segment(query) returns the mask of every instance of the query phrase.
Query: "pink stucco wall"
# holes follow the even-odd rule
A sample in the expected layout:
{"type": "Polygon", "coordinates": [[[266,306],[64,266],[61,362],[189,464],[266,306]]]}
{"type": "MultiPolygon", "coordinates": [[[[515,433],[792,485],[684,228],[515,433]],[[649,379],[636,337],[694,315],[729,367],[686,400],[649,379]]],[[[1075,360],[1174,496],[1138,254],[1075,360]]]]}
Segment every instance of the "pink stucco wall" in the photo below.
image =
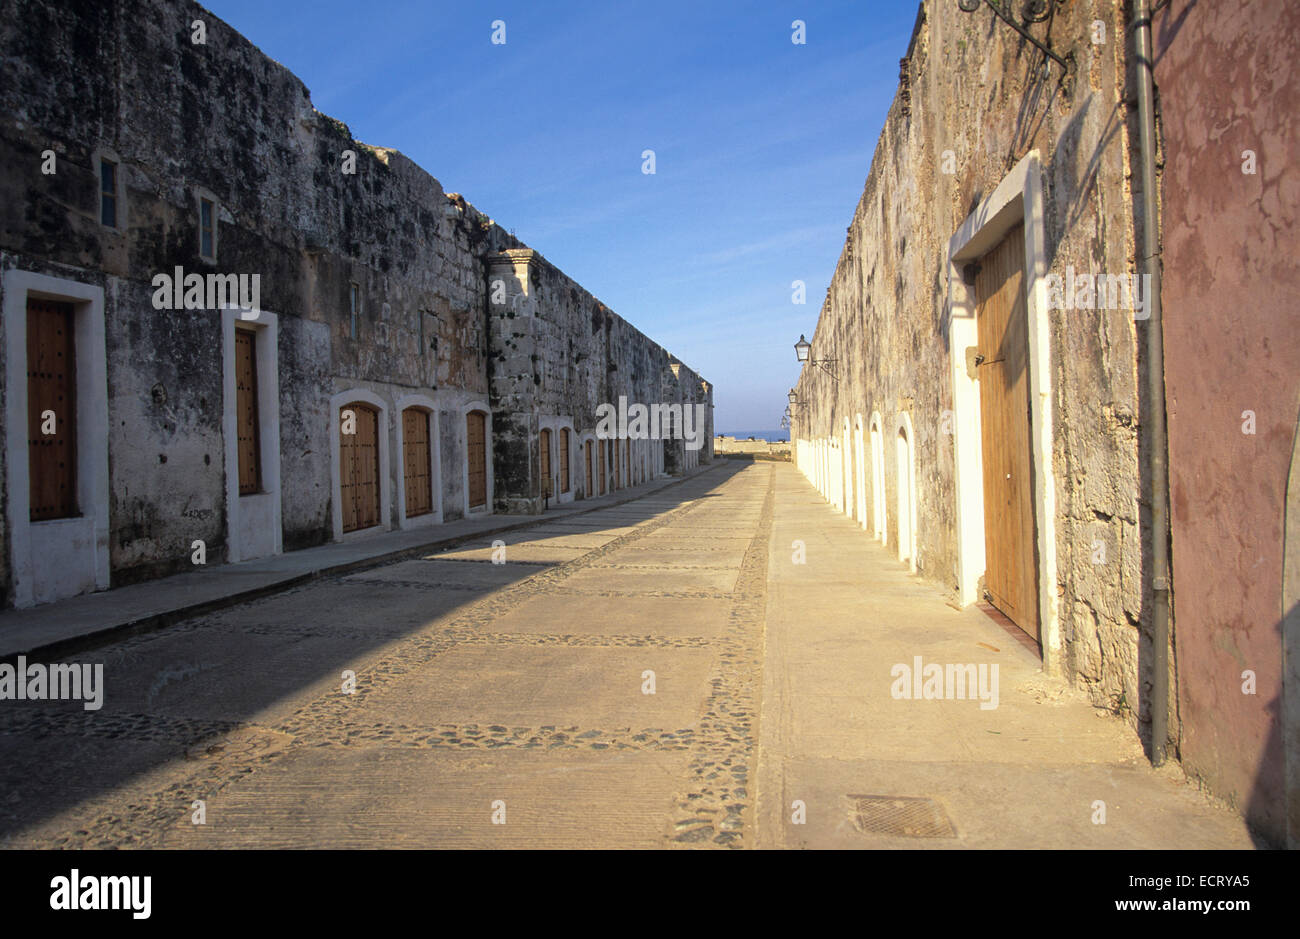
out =
{"type": "Polygon", "coordinates": [[[1286,487],[1300,402],[1300,245],[1296,209],[1300,199],[1300,97],[1295,64],[1300,57],[1300,4],[1287,0],[1174,0],[1156,15],[1157,80],[1165,164],[1162,177],[1165,345],[1168,404],[1177,689],[1183,765],[1219,795],[1232,799],[1266,838],[1281,844],[1284,828],[1284,768],[1280,729],[1282,698],[1281,588],[1286,487]],[[1242,672],[1249,669],[1256,674],[1257,694],[1242,694],[1242,672]],[[1244,150],[1254,150],[1258,170],[1253,176],[1242,171],[1244,150]],[[1255,434],[1243,434],[1244,411],[1254,412],[1255,434]]]}

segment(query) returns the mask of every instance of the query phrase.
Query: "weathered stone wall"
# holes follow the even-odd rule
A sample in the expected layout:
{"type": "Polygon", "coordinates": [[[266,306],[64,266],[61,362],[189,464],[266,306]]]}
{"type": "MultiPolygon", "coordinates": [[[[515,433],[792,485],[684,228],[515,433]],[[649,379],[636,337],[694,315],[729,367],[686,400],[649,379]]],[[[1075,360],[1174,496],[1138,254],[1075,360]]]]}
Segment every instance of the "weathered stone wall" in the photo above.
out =
{"type": "MultiPolygon", "coordinates": [[[[463,405],[493,398],[502,388],[489,386],[486,257],[525,246],[403,155],[355,141],[345,125],[316,111],[302,82],[201,6],[164,0],[118,0],[97,5],[0,0],[0,201],[0,268],[47,273],[104,287],[108,362],[111,564],[114,585],[188,568],[191,541],[206,540],[210,563],[222,560],[226,537],[221,314],[216,310],[156,310],[151,279],[161,272],[258,274],[261,309],[277,315],[283,548],[315,545],[332,538],[330,454],[337,421],[328,400],[349,389],[368,389],[392,407],[404,393],[426,394],[439,404],[444,520],[463,514],[463,405]],[[121,230],[99,224],[99,155],[119,161],[121,230]],[[198,257],[198,198],[202,193],[220,204],[216,264],[198,257]],[[354,329],[349,296],[354,282],[362,300],[354,329]],[[56,172],[41,172],[46,150],[56,153],[56,172]],[[206,43],[193,43],[193,21],[204,22],[206,43]],[[344,173],[346,151],[355,153],[355,174],[344,173]]],[[[593,298],[544,262],[542,318],[548,322],[547,368],[546,403],[586,422],[603,387],[605,363],[647,376],[650,342],[628,326],[622,345],[608,343],[609,327],[594,331],[593,298]],[[590,358],[567,366],[576,378],[564,386],[564,356],[585,350],[590,358]]],[[[510,481],[517,452],[509,442],[496,441],[497,476],[510,481]]],[[[9,597],[10,562],[6,543],[1,586],[9,597]]]]}
{"type": "MultiPolygon", "coordinates": [[[[864,431],[874,410],[884,419],[887,544],[897,544],[897,484],[893,447],[898,417],[905,412],[913,423],[918,497],[918,573],[956,592],[958,555],[952,373],[964,350],[948,349],[948,241],[966,218],[1022,158],[1036,149],[1041,155],[1048,272],[1085,271],[1125,274],[1135,271],[1135,196],[1129,184],[1131,149],[1123,14],[1115,4],[1098,0],[1060,5],[1049,34],[1057,51],[1072,50],[1075,66],[1069,79],[986,9],[966,15],[953,2],[922,2],[900,81],[813,338],[813,357],[835,359],[839,382],[819,368],[806,367],[800,377],[792,436],[803,441],[842,435],[844,420],[862,415],[864,431]],[[1094,21],[1105,24],[1105,43],[1092,43],[1094,21]],[[951,151],[952,173],[945,172],[945,151],[951,151]]],[[[1138,327],[1130,310],[1055,310],[1050,311],[1050,348],[1060,624],[1060,666],[1097,702],[1145,723],[1146,676],[1139,676],[1139,646],[1148,623],[1141,569],[1142,522],[1148,497],[1139,457],[1138,327]],[[1093,564],[1094,542],[1106,544],[1106,564],[1093,564]]],[[[1042,39],[1047,25],[1029,27],[1042,39]]]]}
{"type": "MultiPolygon", "coordinates": [[[[506,469],[497,475],[497,504],[503,511],[538,511],[543,503],[538,438],[542,420],[562,417],[578,437],[597,430],[597,409],[605,402],[617,407],[620,396],[644,404],[706,404],[704,436],[712,437],[712,392],[698,374],[683,365],[536,252],[517,248],[490,257],[488,267],[489,291],[500,291],[489,300],[496,463],[506,469]]],[[[665,472],[680,472],[682,441],[663,441],[665,472]]],[[[580,496],[587,496],[580,455],[575,448],[574,478],[580,496]]],[[[633,442],[649,454],[660,442],[633,442]]]]}

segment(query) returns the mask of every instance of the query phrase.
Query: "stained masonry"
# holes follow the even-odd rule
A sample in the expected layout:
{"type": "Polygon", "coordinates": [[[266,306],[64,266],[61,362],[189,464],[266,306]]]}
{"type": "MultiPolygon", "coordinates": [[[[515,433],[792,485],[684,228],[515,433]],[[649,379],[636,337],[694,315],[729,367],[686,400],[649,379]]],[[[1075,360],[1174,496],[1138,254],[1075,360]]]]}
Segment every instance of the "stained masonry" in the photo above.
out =
{"type": "MultiPolygon", "coordinates": [[[[827,497],[916,573],[947,588],[960,606],[989,600],[1037,644],[1046,667],[1088,692],[1094,704],[1125,717],[1150,747],[1154,678],[1151,504],[1152,433],[1146,362],[1147,295],[1128,305],[1097,296],[1093,274],[1114,285],[1144,271],[1133,6],[1104,0],[1058,3],[1045,21],[1021,24],[1066,62],[1062,69],[983,6],[968,14],[955,2],[923,0],[884,127],[811,343],[811,359],[794,390],[792,437],[797,463],[827,497]],[[979,328],[1006,301],[1005,331],[985,336],[979,328]]],[[[1281,209],[1281,194],[1294,185],[1297,85],[1292,64],[1299,31],[1292,3],[1198,4],[1174,1],[1155,16],[1158,160],[1168,414],[1174,622],[1169,662],[1168,746],[1189,773],[1235,805],[1277,845],[1300,837],[1299,695],[1284,686],[1284,661],[1297,661],[1295,500],[1287,507],[1287,471],[1294,472],[1300,344],[1285,294],[1297,287],[1295,222],[1281,209]]]]}
{"type": "Polygon", "coordinates": [[[6,604],[20,606],[191,569],[195,542],[203,542],[207,563],[258,557],[370,532],[450,521],[475,512],[539,512],[551,500],[584,499],[712,459],[712,390],[709,384],[515,237],[398,152],[357,142],[345,125],[315,110],[303,83],[198,4],[150,0],[73,5],[5,0],[0,11],[0,232],[6,396],[1,584],[6,604]],[[29,298],[53,299],[72,312],[76,423],[66,425],[78,513],[46,522],[30,519],[26,343],[29,298]],[[597,441],[595,409],[621,395],[640,401],[705,405],[705,448],[692,452],[679,441],[597,441]],[[258,275],[261,311],[154,309],[154,277],[179,268],[186,274],[258,275]],[[357,421],[358,436],[339,436],[346,420],[357,421]],[[194,42],[195,20],[204,21],[204,43],[194,42]]]}

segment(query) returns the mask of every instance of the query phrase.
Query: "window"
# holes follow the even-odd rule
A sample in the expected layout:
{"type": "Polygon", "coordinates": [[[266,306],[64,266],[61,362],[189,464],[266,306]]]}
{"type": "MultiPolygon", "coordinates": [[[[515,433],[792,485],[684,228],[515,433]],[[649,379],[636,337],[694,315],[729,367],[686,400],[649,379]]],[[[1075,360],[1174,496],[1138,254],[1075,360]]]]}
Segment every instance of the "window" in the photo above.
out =
{"type": "Polygon", "coordinates": [[[360,310],[360,306],[359,285],[353,282],[350,286],[350,335],[353,340],[357,338],[358,317],[360,310]]]}
{"type": "Polygon", "coordinates": [[[255,335],[251,330],[240,329],[235,332],[235,346],[237,442],[237,455],[240,496],[261,493],[260,429],[258,415],[258,400],[255,339],[255,335]]]}
{"type": "Polygon", "coordinates": [[[216,261],[216,207],[214,201],[206,198],[200,198],[200,257],[216,261]]]}
{"type": "Polygon", "coordinates": [[[101,223],[107,227],[117,228],[117,164],[106,159],[101,159],[100,163],[101,193],[101,223]]]}

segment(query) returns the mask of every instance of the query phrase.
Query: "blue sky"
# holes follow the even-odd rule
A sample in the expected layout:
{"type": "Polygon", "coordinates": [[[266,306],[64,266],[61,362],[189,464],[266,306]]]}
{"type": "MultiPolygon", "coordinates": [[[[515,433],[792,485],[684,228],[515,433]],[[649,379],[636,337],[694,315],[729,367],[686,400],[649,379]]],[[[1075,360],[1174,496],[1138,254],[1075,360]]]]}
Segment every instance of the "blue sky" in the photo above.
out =
{"type": "Polygon", "coordinates": [[[775,429],[798,371],[792,345],[802,331],[810,336],[866,177],[915,18],[915,1],[790,2],[498,2],[210,0],[207,7],[304,80],[318,109],[343,122],[365,143],[399,149],[436,177],[448,192],[457,191],[714,384],[717,431],[775,429]],[[791,303],[791,282],[806,281],[807,304],[791,303]],[[790,42],[795,19],[806,22],[806,45],[790,42]],[[641,153],[655,150],[656,174],[643,175],[641,153]],[[505,45],[491,44],[493,20],[505,21],[505,45]]]}

